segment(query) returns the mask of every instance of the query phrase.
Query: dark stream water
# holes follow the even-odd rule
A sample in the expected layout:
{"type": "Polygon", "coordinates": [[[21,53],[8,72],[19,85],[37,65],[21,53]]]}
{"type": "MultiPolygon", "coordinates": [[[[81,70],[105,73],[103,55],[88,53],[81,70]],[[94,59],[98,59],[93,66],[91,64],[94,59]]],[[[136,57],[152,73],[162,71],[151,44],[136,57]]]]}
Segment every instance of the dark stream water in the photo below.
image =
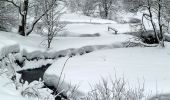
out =
{"type": "MultiPolygon", "coordinates": [[[[17,72],[17,73],[21,74],[21,77],[20,82],[22,79],[25,83],[26,80],[29,84],[30,83],[36,80],[39,81],[40,77],[42,80],[45,72],[51,64],[46,64],[48,65],[43,65],[42,67],[33,69],[22,70],[17,72]]],[[[53,95],[57,94],[55,87],[51,86],[47,86],[45,83],[45,87],[49,88],[49,89],[53,90],[53,94],[52,92],[53,95]]],[[[61,95],[56,97],[55,100],[61,100],[61,98],[66,98],[66,95],[65,97],[62,93],[61,95]]]]}
{"type": "Polygon", "coordinates": [[[46,64],[48,65],[43,65],[42,67],[33,69],[30,69],[18,71],[19,74],[21,74],[21,79],[24,81],[28,81],[28,83],[30,83],[34,81],[35,80],[37,80],[37,82],[40,78],[43,79],[43,76],[45,72],[47,69],[51,64],[46,64]]]}

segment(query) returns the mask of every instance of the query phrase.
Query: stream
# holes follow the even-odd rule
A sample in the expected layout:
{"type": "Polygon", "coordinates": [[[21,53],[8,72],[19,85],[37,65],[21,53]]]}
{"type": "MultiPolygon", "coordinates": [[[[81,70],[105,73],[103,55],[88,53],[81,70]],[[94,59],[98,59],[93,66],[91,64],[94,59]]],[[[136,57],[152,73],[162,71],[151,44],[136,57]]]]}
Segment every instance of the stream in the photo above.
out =
{"type": "Polygon", "coordinates": [[[45,72],[47,69],[51,64],[46,64],[48,65],[43,65],[42,67],[33,69],[22,70],[17,72],[17,73],[21,74],[21,78],[24,82],[27,81],[29,83],[33,82],[35,80],[39,81],[39,79],[43,79],[43,76],[45,72]]]}
{"type": "MultiPolygon", "coordinates": [[[[45,65],[41,66],[43,67],[32,69],[23,70],[16,72],[22,75],[21,76],[20,83],[22,79],[24,83],[26,80],[29,84],[30,83],[36,80],[39,81],[39,79],[43,79],[44,74],[45,72],[48,68],[49,66],[50,68],[51,64],[49,64],[45,65]]],[[[51,94],[55,95],[56,94],[55,90],[56,91],[55,87],[51,86],[47,86],[45,83],[45,87],[49,88],[49,89],[53,90],[53,93],[51,94]]],[[[66,98],[64,99],[68,98],[62,94],[61,93],[59,97],[58,95],[55,99],[56,100],[62,100],[62,98],[66,98]]]]}

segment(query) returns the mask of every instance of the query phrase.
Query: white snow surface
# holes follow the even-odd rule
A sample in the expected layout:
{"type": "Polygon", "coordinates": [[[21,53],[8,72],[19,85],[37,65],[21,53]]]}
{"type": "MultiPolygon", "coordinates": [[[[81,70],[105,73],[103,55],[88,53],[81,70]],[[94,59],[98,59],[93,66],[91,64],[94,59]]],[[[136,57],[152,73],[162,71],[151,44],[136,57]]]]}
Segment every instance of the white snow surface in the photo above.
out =
{"type": "Polygon", "coordinates": [[[99,36],[111,36],[116,32],[112,31],[109,31],[108,33],[108,27],[111,27],[117,30],[119,32],[117,33],[122,33],[131,32],[131,30],[129,24],[87,24],[82,23],[78,24],[70,24],[66,25],[65,29],[67,30],[62,32],[61,33],[61,37],[62,35],[65,36],[71,36],[73,37],[78,36],[76,37],[80,36],[83,37],[83,35],[93,35],[97,33],[101,35],[99,36]]]}
{"type": "MultiPolygon", "coordinates": [[[[138,86],[138,81],[142,82],[145,81],[145,88],[149,91],[155,92],[157,87],[159,93],[165,92],[170,94],[170,87],[169,89],[170,79],[170,67],[170,50],[170,43],[166,43],[166,48],[153,47],[147,48],[138,47],[130,48],[114,48],[109,46],[118,46],[123,42],[129,41],[130,38],[133,38],[133,36],[122,34],[121,33],[129,32],[133,31],[129,25],[130,24],[119,24],[113,21],[95,18],[84,16],[77,14],[65,14],[60,20],[70,23],[65,26],[66,30],[59,34],[59,35],[64,37],[55,37],[52,43],[52,48],[48,52],[45,48],[46,43],[45,43],[43,38],[36,34],[32,34],[26,37],[21,36],[15,33],[7,32],[0,32],[0,48],[2,53],[2,57],[9,53],[14,52],[18,52],[24,49],[26,54],[30,59],[36,56],[40,57],[57,55],[57,53],[66,55],[68,52],[66,51],[74,51],[75,53],[80,52],[84,52],[82,48],[93,49],[100,49],[100,51],[96,51],[83,55],[77,55],[69,59],[65,67],[61,81],[64,77],[64,84],[60,89],[67,89],[69,84],[75,85],[79,85],[78,91],[78,95],[82,95],[87,92],[91,89],[90,85],[94,86],[93,85],[101,81],[102,77],[107,79],[112,78],[114,79],[116,73],[117,77],[123,77],[127,80],[129,85],[133,87],[138,86]],[[108,26],[117,29],[119,34],[115,35],[112,31],[107,31],[108,26]],[[86,37],[90,35],[92,36],[97,33],[101,35],[98,37],[86,37]],[[101,50],[101,48],[105,47],[107,48],[101,50]]],[[[57,84],[58,78],[61,72],[63,65],[67,58],[67,57],[59,59],[50,66],[44,75],[44,79],[46,83],[56,86],[57,84]]],[[[25,100],[19,93],[14,90],[14,87],[6,86],[3,85],[11,81],[0,76],[0,98],[5,98],[5,100],[25,100]]],[[[37,63],[36,61],[26,62],[26,68],[30,68],[34,65],[33,69],[52,61],[46,61],[41,60],[37,63]]],[[[139,18],[138,14],[136,18],[139,18]]],[[[125,14],[121,16],[126,16],[125,14]]],[[[131,15],[127,17],[134,16],[131,15]]]]}
{"type": "Polygon", "coordinates": [[[77,23],[96,23],[103,24],[112,23],[116,23],[114,21],[103,19],[98,18],[94,18],[87,16],[81,15],[83,14],[73,13],[67,13],[62,15],[60,20],[63,21],[77,23]]]}
{"type": "Polygon", "coordinates": [[[17,92],[13,83],[11,82],[13,81],[9,81],[11,80],[7,78],[2,75],[0,77],[0,99],[3,100],[28,100],[30,99],[23,98],[18,90],[17,92]]]}
{"type": "MultiPolygon", "coordinates": [[[[71,83],[73,85],[77,85],[80,87],[77,89],[83,93],[87,93],[91,90],[91,86],[92,86],[98,83],[103,78],[110,79],[110,78],[114,79],[116,74],[118,78],[120,77],[124,77],[127,81],[129,85],[129,86],[134,88],[138,86],[140,81],[141,86],[144,82],[147,93],[156,93],[154,92],[163,93],[169,93],[170,91],[169,85],[170,83],[170,79],[169,81],[170,76],[169,71],[170,73],[170,67],[169,69],[170,63],[169,64],[170,58],[170,44],[166,42],[166,48],[153,47],[149,48],[143,48],[139,47],[131,48],[121,48],[109,50],[102,50],[94,52],[81,56],[76,56],[72,58],[70,58],[66,64],[62,77],[66,83],[63,84],[65,88],[68,87],[64,85],[71,83]]],[[[49,67],[45,73],[45,81],[48,84],[56,86],[56,82],[58,81],[58,75],[59,77],[65,61],[68,57],[57,60],[50,68],[49,67]],[[53,76],[52,80],[49,76],[53,76]]]]}
{"type": "MultiPolygon", "coordinates": [[[[99,45],[106,45],[111,44],[117,42],[119,43],[130,40],[128,39],[133,37],[133,36],[121,34],[117,34],[119,35],[106,36],[100,37],[57,37],[53,40],[52,45],[52,47],[50,51],[56,51],[63,50],[71,48],[79,48],[84,46],[99,45]]],[[[0,32],[1,39],[3,47],[4,46],[8,46],[8,44],[4,44],[3,46],[3,43],[5,43],[9,41],[14,41],[15,44],[19,44],[22,51],[24,49],[28,52],[33,52],[38,50],[42,51],[46,51],[45,47],[44,46],[42,41],[44,40],[43,38],[38,35],[34,34],[31,35],[26,37],[21,36],[16,34],[17,33],[0,32]]],[[[10,42],[9,43],[10,45],[10,42]]]]}

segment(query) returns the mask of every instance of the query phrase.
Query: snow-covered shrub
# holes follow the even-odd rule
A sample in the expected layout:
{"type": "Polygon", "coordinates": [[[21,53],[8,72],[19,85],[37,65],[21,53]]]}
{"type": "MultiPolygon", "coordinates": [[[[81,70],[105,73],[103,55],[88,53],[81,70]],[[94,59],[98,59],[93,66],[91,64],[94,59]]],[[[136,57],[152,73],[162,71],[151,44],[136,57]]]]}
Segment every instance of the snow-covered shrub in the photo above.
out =
{"type": "Polygon", "coordinates": [[[22,52],[23,57],[26,57],[27,60],[32,60],[36,59],[36,60],[40,59],[51,58],[51,55],[53,55],[53,53],[51,53],[39,51],[27,52],[28,51],[24,49],[22,52]]]}
{"type": "Polygon", "coordinates": [[[170,34],[166,33],[164,34],[165,38],[165,42],[166,41],[170,42],[170,34]]]}
{"type": "Polygon", "coordinates": [[[103,79],[101,83],[97,84],[94,88],[93,86],[91,92],[90,90],[87,96],[82,99],[83,100],[143,100],[145,98],[144,93],[144,86],[140,87],[136,89],[131,89],[127,88],[125,80],[122,78],[118,79],[114,80],[116,81],[111,80],[111,82],[106,81],[108,80],[103,79]],[[111,85],[109,84],[110,82],[111,84],[111,85]]]}
{"type": "Polygon", "coordinates": [[[19,85],[18,81],[19,83],[18,79],[19,81],[20,75],[17,74],[16,71],[17,70],[20,68],[15,62],[15,58],[12,54],[8,54],[7,57],[3,58],[1,62],[0,60],[1,71],[2,70],[5,75],[6,73],[6,75],[10,80],[11,78],[11,80],[15,85],[16,89],[18,89],[19,85]]]}
{"type": "Polygon", "coordinates": [[[8,46],[3,47],[0,51],[0,59],[1,59],[11,53],[16,53],[20,52],[20,48],[18,44],[14,45],[8,46]]]}
{"type": "Polygon", "coordinates": [[[55,59],[56,53],[57,52],[49,52],[51,53],[47,52],[44,52],[43,54],[45,59],[55,59]]]}
{"type": "Polygon", "coordinates": [[[78,54],[81,55],[85,54],[85,49],[83,48],[79,48],[77,51],[78,54]]]}
{"type": "Polygon", "coordinates": [[[151,44],[158,43],[158,42],[155,36],[154,35],[153,31],[151,30],[144,32],[141,34],[141,38],[144,43],[151,44]]]}
{"type": "Polygon", "coordinates": [[[21,91],[21,95],[27,98],[38,98],[40,100],[55,100],[54,96],[51,94],[52,92],[53,91],[47,88],[42,88],[44,87],[44,83],[41,81],[34,81],[29,84],[28,82],[26,82],[24,83],[20,89],[21,91]]]}
{"type": "Polygon", "coordinates": [[[86,47],[82,47],[85,51],[85,53],[89,53],[94,51],[96,49],[92,46],[84,46],[86,47]]]}
{"type": "Polygon", "coordinates": [[[71,48],[67,50],[70,52],[68,52],[68,56],[73,56],[77,55],[77,49],[71,48]]]}
{"type": "Polygon", "coordinates": [[[32,69],[41,68],[43,66],[45,66],[49,64],[53,63],[53,60],[49,59],[44,60],[46,59],[40,59],[38,60],[33,60],[31,61],[25,60],[24,65],[22,69],[22,70],[26,69],[24,70],[28,69],[32,69]]]}
{"type": "Polygon", "coordinates": [[[68,55],[68,50],[63,50],[56,52],[56,57],[64,57],[68,55]]]}
{"type": "Polygon", "coordinates": [[[137,23],[141,23],[141,20],[137,18],[129,18],[128,24],[129,23],[133,23],[133,24],[137,23]]]}
{"type": "MultiPolygon", "coordinates": [[[[3,75],[3,77],[8,78],[10,82],[11,85],[12,83],[12,87],[13,85],[15,89],[16,87],[16,91],[19,91],[23,97],[24,97],[34,100],[55,100],[53,95],[51,94],[52,92],[51,90],[47,88],[42,88],[44,87],[44,83],[41,81],[34,81],[29,84],[27,83],[29,82],[26,82],[23,84],[19,82],[21,75],[17,73],[16,72],[17,69],[16,68],[17,64],[16,66],[14,59],[15,60],[14,56],[11,54],[8,55],[8,56],[2,59],[2,61],[0,61],[0,76],[3,75]]],[[[9,84],[8,82],[7,84],[9,84]]]]}
{"type": "Polygon", "coordinates": [[[15,62],[17,64],[21,67],[23,67],[25,62],[25,58],[23,56],[22,52],[14,54],[15,62]]]}
{"type": "Polygon", "coordinates": [[[70,54],[72,50],[73,49],[65,49],[67,50],[62,50],[55,52],[45,52],[43,53],[44,57],[44,58],[49,59],[56,59],[62,57],[66,57],[64,56],[70,55],[70,54]]]}
{"type": "Polygon", "coordinates": [[[23,54],[21,53],[16,53],[14,56],[16,60],[20,61],[18,62],[23,62],[24,61],[23,54]]]}
{"type": "Polygon", "coordinates": [[[43,59],[44,57],[43,53],[40,51],[32,51],[34,52],[26,53],[27,60],[28,59],[30,60],[35,59],[43,59]]]}

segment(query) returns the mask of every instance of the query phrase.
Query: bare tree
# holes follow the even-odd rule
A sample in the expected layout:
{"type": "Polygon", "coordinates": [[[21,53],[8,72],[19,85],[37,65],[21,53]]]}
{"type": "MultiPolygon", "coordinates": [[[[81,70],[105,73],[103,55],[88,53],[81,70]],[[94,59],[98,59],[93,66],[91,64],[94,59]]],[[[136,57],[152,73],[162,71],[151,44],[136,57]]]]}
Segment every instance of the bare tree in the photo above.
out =
{"type": "Polygon", "coordinates": [[[51,47],[51,43],[53,39],[58,33],[59,32],[63,30],[65,26],[65,24],[63,24],[58,20],[60,20],[60,16],[63,14],[62,9],[64,8],[60,8],[59,10],[58,5],[59,4],[56,4],[55,0],[45,0],[43,1],[44,3],[43,9],[44,13],[50,8],[50,10],[44,15],[43,20],[43,25],[44,23],[42,30],[42,35],[45,36],[45,37],[47,41],[47,48],[50,48],[51,47]],[[51,6],[52,2],[54,6],[51,9],[51,6]]]}
{"type": "Polygon", "coordinates": [[[75,12],[80,11],[82,10],[83,2],[84,4],[83,0],[69,0],[67,1],[69,6],[69,7],[71,11],[71,12],[75,12]]]}
{"type": "Polygon", "coordinates": [[[109,14],[109,12],[112,6],[113,2],[113,0],[102,0],[100,1],[102,6],[103,12],[104,13],[103,17],[107,19],[109,14]]]}
{"type": "Polygon", "coordinates": [[[109,15],[110,14],[113,9],[114,11],[115,6],[113,5],[116,5],[118,1],[119,0],[100,0],[98,1],[100,12],[100,16],[103,18],[108,19],[109,15]]]}
{"type": "Polygon", "coordinates": [[[165,28],[169,27],[168,26],[168,23],[169,19],[168,15],[167,15],[170,9],[169,8],[170,4],[169,2],[168,4],[169,0],[129,0],[131,1],[127,0],[124,0],[124,3],[128,2],[130,7],[130,4],[133,5],[131,8],[135,9],[136,12],[140,10],[144,10],[146,12],[144,12],[142,17],[142,21],[144,28],[145,31],[146,29],[144,25],[144,19],[148,20],[151,23],[152,29],[154,33],[153,37],[154,37],[152,41],[154,41],[154,43],[159,43],[163,48],[164,46],[164,38],[165,28]]]}
{"type": "Polygon", "coordinates": [[[159,44],[163,47],[164,47],[164,37],[163,32],[164,34],[163,29],[164,25],[165,26],[163,23],[163,18],[164,14],[163,12],[164,8],[164,4],[163,2],[165,1],[161,0],[146,0],[145,6],[144,4],[142,7],[147,9],[149,13],[148,14],[146,13],[143,14],[143,17],[145,17],[145,19],[149,20],[151,23],[154,33],[154,35],[159,44]],[[155,16],[156,18],[154,21],[155,16]]]}
{"type": "MultiPolygon", "coordinates": [[[[18,29],[18,33],[23,36],[26,36],[30,34],[33,30],[37,22],[54,6],[54,3],[52,3],[49,7],[49,9],[45,9],[47,10],[41,14],[34,20],[30,26],[27,25],[27,19],[29,8],[30,1],[28,0],[23,0],[19,2],[19,3],[14,0],[0,0],[3,1],[10,3],[16,7],[18,9],[20,17],[21,17],[20,20],[20,24],[18,29]]],[[[59,0],[55,0],[52,2],[56,2],[59,0]]]]}

